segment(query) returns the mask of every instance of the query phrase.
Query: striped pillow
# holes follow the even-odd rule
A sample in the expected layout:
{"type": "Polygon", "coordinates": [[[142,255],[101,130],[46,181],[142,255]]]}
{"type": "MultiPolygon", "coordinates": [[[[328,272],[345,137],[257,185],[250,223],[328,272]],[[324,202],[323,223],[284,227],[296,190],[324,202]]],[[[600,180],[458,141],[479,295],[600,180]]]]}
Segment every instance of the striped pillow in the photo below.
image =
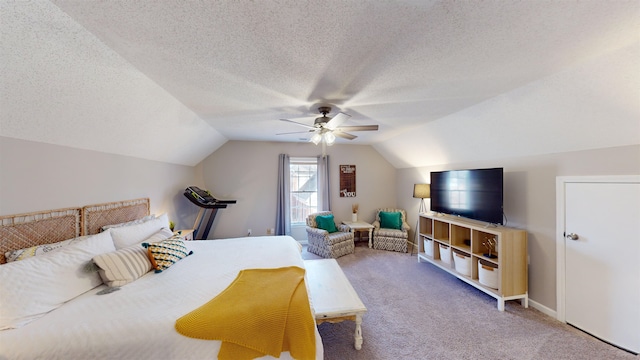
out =
{"type": "Polygon", "coordinates": [[[146,250],[139,245],[135,245],[113,252],[99,255],[93,258],[94,263],[99,267],[99,273],[104,283],[110,287],[117,287],[125,285],[141,277],[151,270],[152,266],[146,254],[146,250]]]}
{"type": "Polygon", "coordinates": [[[147,255],[156,273],[159,273],[167,269],[174,264],[185,257],[192,254],[194,252],[188,250],[182,240],[172,238],[161,242],[151,243],[142,243],[143,247],[147,248],[147,255]]]}
{"type": "MultiPolygon", "coordinates": [[[[117,287],[125,285],[136,280],[144,275],[152,269],[152,265],[147,255],[147,251],[138,244],[123,248],[113,252],[99,255],[93,258],[94,263],[98,266],[100,276],[105,284],[110,287],[117,287]]],[[[167,229],[164,228],[159,231],[147,239],[147,241],[159,241],[167,238],[173,234],[167,229]]]]}

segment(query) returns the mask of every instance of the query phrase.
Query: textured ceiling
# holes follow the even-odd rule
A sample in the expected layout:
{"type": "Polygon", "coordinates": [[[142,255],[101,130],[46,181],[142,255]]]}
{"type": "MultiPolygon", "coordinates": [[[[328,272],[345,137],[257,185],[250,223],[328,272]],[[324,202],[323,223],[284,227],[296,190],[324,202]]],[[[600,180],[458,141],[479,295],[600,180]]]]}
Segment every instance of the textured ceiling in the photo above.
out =
{"type": "MultiPolygon", "coordinates": [[[[69,104],[59,100],[47,107],[57,109],[56,125],[73,133],[76,126],[87,126],[103,136],[104,145],[80,144],[82,135],[64,141],[67,134],[28,135],[45,114],[31,109],[27,120],[14,110],[10,120],[3,116],[1,135],[51,142],[154,159],[142,149],[121,150],[132,140],[108,129],[139,134],[154,123],[163,125],[146,135],[157,139],[155,146],[159,148],[168,136],[201,136],[189,142],[192,150],[156,156],[158,160],[194,164],[227,140],[300,141],[301,135],[274,135],[281,132],[305,131],[293,124],[277,120],[283,118],[312,124],[318,104],[328,103],[353,116],[346,125],[379,124],[379,132],[358,132],[355,144],[372,144],[385,154],[384,144],[436,120],[442,119],[638,41],[640,7],[638,1],[342,1],[192,1],[170,0],[79,1],[55,0],[26,2],[3,0],[3,51],[11,49],[1,75],[20,72],[23,78],[10,77],[12,87],[20,87],[23,94],[49,87],[40,98],[50,103],[59,92],[75,99],[69,104]],[[44,69],[41,74],[32,75],[26,67],[44,69]],[[83,90],[82,101],[68,86],[83,90]],[[119,149],[108,147],[117,140],[119,149]]],[[[9,85],[3,87],[3,102],[14,104],[9,85]]],[[[140,145],[150,147],[148,138],[140,145]]]]}

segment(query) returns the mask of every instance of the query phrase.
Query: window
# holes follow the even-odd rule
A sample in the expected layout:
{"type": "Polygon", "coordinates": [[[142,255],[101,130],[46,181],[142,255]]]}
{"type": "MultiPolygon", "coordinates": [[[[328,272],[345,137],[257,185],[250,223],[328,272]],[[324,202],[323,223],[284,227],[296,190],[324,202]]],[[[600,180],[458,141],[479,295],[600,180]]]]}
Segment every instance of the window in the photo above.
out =
{"type": "Polygon", "coordinates": [[[300,225],[305,224],[307,216],[312,213],[317,212],[318,206],[318,193],[317,180],[318,176],[317,167],[317,158],[297,158],[291,157],[289,170],[290,176],[290,217],[292,225],[300,225]]]}

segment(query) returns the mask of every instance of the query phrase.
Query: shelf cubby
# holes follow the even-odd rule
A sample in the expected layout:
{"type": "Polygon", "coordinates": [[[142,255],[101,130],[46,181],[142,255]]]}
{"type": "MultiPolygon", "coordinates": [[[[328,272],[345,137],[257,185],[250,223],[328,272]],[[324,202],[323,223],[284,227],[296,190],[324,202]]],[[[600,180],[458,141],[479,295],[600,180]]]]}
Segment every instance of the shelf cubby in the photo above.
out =
{"type": "Polygon", "coordinates": [[[431,237],[433,236],[433,220],[428,218],[423,217],[419,217],[419,234],[431,237]]]}
{"type": "Polygon", "coordinates": [[[471,229],[462,226],[456,225],[451,225],[451,235],[450,242],[453,247],[464,251],[471,254],[471,229]]]}
{"type": "Polygon", "coordinates": [[[499,256],[499,234],[489,232],[480,230],[473,230],[473,253],[483,258],[496,263],[499,256]],[[494,244],[491,254],[496,256],[496,258],[490,258],[484,255],[489,253],[487,245],[488,246],[490,242],[496,243],[494,244]]]}
{"type": "Polygon", "coordinates": [[[434,220],[433,225],[434,229],[434,239],[448,244],[449,242],[449,232],[450,224],[447,222],[440,221],[438,220],[434,220]]]}

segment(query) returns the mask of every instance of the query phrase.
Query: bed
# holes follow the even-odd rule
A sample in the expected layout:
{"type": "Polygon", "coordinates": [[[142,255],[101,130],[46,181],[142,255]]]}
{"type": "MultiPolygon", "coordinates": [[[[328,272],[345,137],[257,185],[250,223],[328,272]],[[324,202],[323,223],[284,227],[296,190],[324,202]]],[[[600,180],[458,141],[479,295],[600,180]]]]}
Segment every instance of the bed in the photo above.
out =
{"type": "MultiPolygon", "coordinates": [[[[202,340],[181,335],[176,330],[176,320],[193,311],[225,291],[241,272],[251,269],[305,268],[297,241],[287,236],[266,236],[217,240],[185,241],[184,246],[192,253],[160,272],[150,271],[123,286],[111,287],[101,284],[65,302],[43,316],[27,320],[26,325],[0,331],[0,359],[61,359],[80,358],[103,359],[215,359],[224,343],[217,340],[202,340]],[[104,289],[120,289],[111,293],[104,289]]],[[[84,236],[78,243],[105,244],[102,238],[117,229],[100,232],[104,225],[123,223],[150,216],[148,199],[136,199],[127,201],[6,217],[0,217],[0,247],[3,263],[5,252],[30,246],[53,243],[73,237],[84,236]]],[[[38,270],[21,272],[17,275],[6,270],[15,263],[32,264],[59,256],[52,253],[39,256],[39,260],[26,259],[0,266],[0,278],[3,282],[0,297],[0,318],[12,309],[10,302],[27,298],[30,305],[45,302],[52,295],[45,291],[49,286],[69,286],[69,281],[49,276],[52,283],[39,283],[38,270]],[[7,278],[7,274],[14,274],[12,278],[7,278]]],[[[315,359],[323,359],[322,343],[314,322],[312,336],[315,342],[315,359]]],[[[291,352],[284,351],[276,356],[267,355],[260,358],[292,359],[291,352]]],[[[104,251],[100,244],[90,250],[97,252],[104,251]]],[[[73,250],[64,250],[81,245],[69,245],[56,253],[73,250]]],[[[238,318],[254,316],[252,314],[237,314],[238,318]]],[[[263,296],[256,292],[255,297],[259,299],[263,296]]],[[[308,311],[312,312],[312,305],[307,305],[308,311]]]]}

